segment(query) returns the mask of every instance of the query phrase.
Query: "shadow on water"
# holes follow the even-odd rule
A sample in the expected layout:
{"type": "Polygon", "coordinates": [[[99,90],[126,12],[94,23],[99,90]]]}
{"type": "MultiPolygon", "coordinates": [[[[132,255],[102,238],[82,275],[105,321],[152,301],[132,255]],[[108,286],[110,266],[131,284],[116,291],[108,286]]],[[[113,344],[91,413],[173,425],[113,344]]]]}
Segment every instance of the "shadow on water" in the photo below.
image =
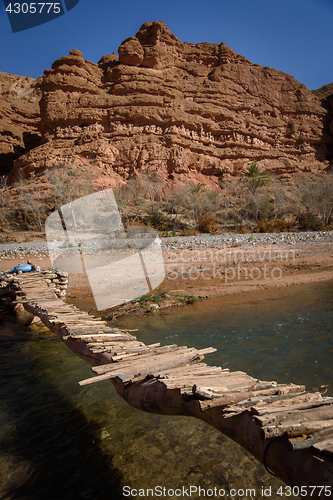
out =
{"type": "Polygon", "coordinates": [[[147,414],[134,409],[117,396],[112,384],[104,381],[81,389],[76,382],[91,375],[90,366],[83,362],[41,326],[25,327],[12,316],[6,317],[2,324],[0,339],[0,394],[0,500],[70,500],[74,499],[117,500],[124,485],[139,489],[159,486],[179,488],[195,485],[202,488],[221,487],[226,489],[250,487],[258,489],[267,484],[280,486],[281,482],[267,473],[262,465],[237,444],[207,424],[196,419],[147,414]]]}
{"type": "Polygon", "coordinates": [[[112,465],[112,457],[105,455],[96,436],[96,430],[79,409],[74,407],[41,373],[32,351],[24,348],[31,337],[29,329],[16,321],[16,317],[2,314],[0,318],[1,327],[0,344],[1,359],[0,372],[0,499],[5,500],[88,499],[93,498],[102,500],[123,498],[120,492],[121,474],[112,465]]]}

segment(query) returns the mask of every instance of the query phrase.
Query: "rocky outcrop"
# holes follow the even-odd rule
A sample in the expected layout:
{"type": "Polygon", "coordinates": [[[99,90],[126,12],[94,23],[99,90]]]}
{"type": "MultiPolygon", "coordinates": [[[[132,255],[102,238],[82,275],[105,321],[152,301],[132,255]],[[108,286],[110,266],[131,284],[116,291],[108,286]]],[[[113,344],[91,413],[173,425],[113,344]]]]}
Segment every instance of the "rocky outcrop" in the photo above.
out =
{"type": "MultiPolygon", "coordinates": [[[[333,119],[333,93],[329,96],[328,102],[331,107],[331,114],[333,119]]],[[[333,136],[333,121],[331,121],[330,126],[330,130],[333,136]]],[[[333,160],[333,155],[331,155],[332,157],[333,160]]]]}
{"type": "Polygon", "coordinates": [[[39,101],[41,94],[39,90],[38,80],[32,78],[8,74],[0,72],[0,176],[9,173],[13,166],[14,160],[40,144],[41,136],[38,129],[40,119],[39,112],[39,101]]]}
{"type": "MultiPolygon", "coordinates": [[[[329,84],[324,86],[319,89],[313,91],[314,95],[316,95],[320,100],[322,105],[328,112],[330,122],[329,123],[329,128],[333,136],[333,83],[329,84]]],[[[330,159],[333,160],[333,152],[331,148],[331,150],[330,159]]]]}
{"type": "Polygon", "coordinates": [[[42,96],[40,104],[42,144],[16,160],[13,177],[17,177],[22,168],[28,176],[56,164],[60,161],[89,162],[107,176],[120,176],[126,179],[146,170],[159,170],[169,179],[196,174],[219,177],[238,174],[250,162],[256,161],[266,169],[287,177],[296,172],[323,169],[333,142],[329,126],[330,114],[317,97],[291,76],[274,69],[253,64],[224,44],[201,43],[197,44],[182,43],[171,33],[163,22],[144,23],[135,37],[128,38],[119,46],[119,58],[114,54],[103,56],[97,65],[83,59],[82,52],[75,50],[54,62],[51,70],[46,70],[41,84],[42,96]]]}
{"type": "Polygon", "coordinates": [[[332,83],[325,85],[318,89],[312,91],[313,94],[317,96],[320,100],[324,100],[328,98],[332,95],[333,95],[333,83],[332,83]]]}

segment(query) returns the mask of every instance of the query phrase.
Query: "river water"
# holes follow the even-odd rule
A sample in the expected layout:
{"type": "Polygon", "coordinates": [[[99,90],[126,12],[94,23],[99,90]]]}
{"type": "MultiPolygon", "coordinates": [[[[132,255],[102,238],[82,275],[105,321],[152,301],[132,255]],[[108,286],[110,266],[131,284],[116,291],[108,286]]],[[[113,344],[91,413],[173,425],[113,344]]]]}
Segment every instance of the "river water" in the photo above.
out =
{"type": "MultiPolygon", "coordinates": [[[[132,498],[142,498],[147,488],[166,487],[165,493],[156,489],[154,498],[173,498],[171,489],[195,487],[206,491],[206,499],[215,488],[233,499],[261,497],[262,487],[271,489],[270,498],[282,498],[277,492],[283,483],[271,475],[251,455],[213,428],[195,419],[145,414],[132,408],[119,398],[109,381],[80,388],[76,382],[92,375],[90,366],[76,356],[43,326],[24,326],[28,316],[1,313],[0,357],[0,500],[90,499],[99,500],[128,498],[126,486],[132,490],[132,498]]],[[[274,297],[267,297],[265,301],[253,298],[242,303],[221,298],[148,316],[122,318],[116,325],[139,329],[137,337],[147,343],[157,342],[198,347],[215,346],[219,351],[206,357],[206,362],[235,370],[241,370],[261,379],[304,384],[309,388],[333,383],[332,361],[333,357],[333,281],[305,287],[288,287],[274,297]]],[[[193,488],[191,498],[200,498],[193,488]]]]}

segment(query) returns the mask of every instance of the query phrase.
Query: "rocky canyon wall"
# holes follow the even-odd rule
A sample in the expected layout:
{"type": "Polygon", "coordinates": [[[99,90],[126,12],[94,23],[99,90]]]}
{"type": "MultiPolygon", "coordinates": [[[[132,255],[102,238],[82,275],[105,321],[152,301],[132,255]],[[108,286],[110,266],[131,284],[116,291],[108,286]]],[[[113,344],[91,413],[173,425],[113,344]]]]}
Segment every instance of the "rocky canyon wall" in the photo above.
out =
{"type": "MultiPolygon", "coordinates": [[[[274,69],[253,64],[224,44],[201,43],[197,44],[183,43],[172,34],[163,22],[144,23],[136,36],[125,40],[119,47],[119,57],[114,54],[103,56],[97,64],[86,61],[80,51],[72,50],[69,55],[56,60],[40,81],[40,125],[41,143],[15,160],[11,178],[16,180],[21,173],[30,176],[65,161],[76,163],[90,163],[106,178],[130,178],[147,171],[159,171],[170,180],[196,175],[222,177],[236,175],[251,162],[256,162],[265,169],[285,178],[298,172],[322,170],[327,166],[333,150],[332,112],[319,98],[291,76],[274,69]]],[[[31,127],[36,127],[38,116],[33,110],[31,127]]],[[[34,106],[36,101],[24,103],[34,106]]]]}
{"type": "MultiPolygon", "coordinates": [[[[329,129],[333,137],[333,83],[325,85],[319,89],[313,91],[313,94],[317,96],[320,101],[322,106],[327,110],[328,115],[329,129]]],[[[332,146],[329,150],[330,154],[328,155],[331,160],[333,160],[333,153],[332,146]]]]}
{"type": "Polygon", "coordinates": [[[8,174],[13,166],[13,161],[26,153],[31,149],[38,146],[41,140],[41,136],[39,132],[39,123],[40,119],[39,102],[41,95],[39,88],[39,81],[35,79],[27,77],[8,74],[0,72],[0,176],[8,174]]]}

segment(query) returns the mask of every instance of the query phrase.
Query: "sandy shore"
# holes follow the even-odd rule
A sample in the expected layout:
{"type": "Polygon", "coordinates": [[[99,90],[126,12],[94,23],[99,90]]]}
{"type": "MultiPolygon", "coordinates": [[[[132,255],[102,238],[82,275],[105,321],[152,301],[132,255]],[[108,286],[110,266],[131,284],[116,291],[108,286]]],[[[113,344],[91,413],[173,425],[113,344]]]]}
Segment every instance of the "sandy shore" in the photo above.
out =
{"type": "MultiPolygon", "coordinates": [[[[292,243],[269,238],[240,241],[238,237],[226,243],[221,240],[213,240],[204,237],[191,240],[179,238],[175,241],[162,244],[165,270],[165,278],[159,287],[154,290],[154,300],[133,302],[99,313],[105,316],[115,317],[134,312],[155,312],[163,308],[215,297],[234,296],[233,301],[245,301],[255,297],[264,299],[285,287],[309,284],[325,280],[333,280],[333,243],[328,238],[320,239],[295,238],[292,243]]],[[[90,286],[86,275],[74,274],[70,276],[67,300],[86,310],[97,311],[90,286]]],[[[43,268],[50,267],[51,263],[45,252],[39,252],[29,255],[25,251],[24,255],[2,256],[0,260],[0,271],[9,270],[17,264],[25,263],[29,259],[43,268]]]]}
{"type": "MultiPolygon", "coordinates": [[[[273,297],[276,292],[283,292],[284,287],[307,285],[325,280],[333,280],[333,247],[332,242],[302,242],[291,247],[283,243],[271,245],[237,245],[219,248],[207,246],[203,249],[185,249],[175,248],[163,252],[165,265],[166,277],[162,284],[154,291],[155,294],[162,293],[166,294],[161,303],[157,304],[158,308],[181,304],[178,297],[190,298],[195,296],[198,300],[209,299],[216,297],[229,297],[228,302],[238,303],[250,300],[265,300],[268,296],[273,297]]],[[[133,311],[133,304],[128,304],[116,309],[114,315],[133,311]]],[[[156,310],[156,304],[148,304],[148,309],[156,310]]]]}

